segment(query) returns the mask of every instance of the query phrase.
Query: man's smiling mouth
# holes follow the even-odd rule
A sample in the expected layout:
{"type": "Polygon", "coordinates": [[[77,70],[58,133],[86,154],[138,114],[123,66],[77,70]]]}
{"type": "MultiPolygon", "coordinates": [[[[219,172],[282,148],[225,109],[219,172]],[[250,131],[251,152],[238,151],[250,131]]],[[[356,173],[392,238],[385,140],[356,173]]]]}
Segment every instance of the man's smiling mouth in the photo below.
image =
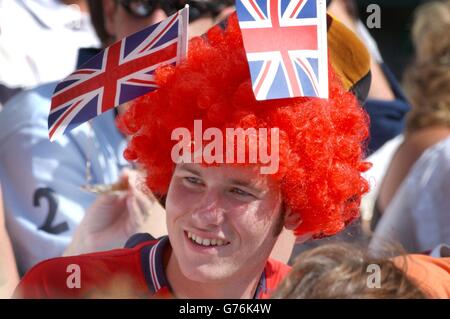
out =
{"type": "Polygon", "coordinates": [[[207,247],[214,246],[218,247],[223,246],[230,244],[230,242],[224,239],[216,238],[204,238],[188,231],[186,231],[187,236],[190,240],[198,245],[204,246],[207,247]]]}

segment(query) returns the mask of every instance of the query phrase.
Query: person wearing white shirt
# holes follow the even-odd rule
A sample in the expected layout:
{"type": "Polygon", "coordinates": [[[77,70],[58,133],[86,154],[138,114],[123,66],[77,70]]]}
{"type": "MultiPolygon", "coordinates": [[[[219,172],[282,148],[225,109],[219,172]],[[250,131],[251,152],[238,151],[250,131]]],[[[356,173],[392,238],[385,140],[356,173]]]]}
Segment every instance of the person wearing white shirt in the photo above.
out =
{"type": "Polygon", "coordinates": [[[100,47],[101,45],[90,23],[85,0],[0,0],[0,84],[3,88],[1,104],[5,102],[12,94],[8,91],[34,87],[41,84],[59,80],[70,74],[76,66],[78,48],[84,47],[100,47]]]}
{"type": "Polygon", "coordinates": [[[443,244],[450,245],[450,137],[426,151],[414,165],[396,193],[379,223],[373,236],[370,248],[378,254],[391,244],[399,243],[410,253],[429,253],[437,246],[443,244]]]}

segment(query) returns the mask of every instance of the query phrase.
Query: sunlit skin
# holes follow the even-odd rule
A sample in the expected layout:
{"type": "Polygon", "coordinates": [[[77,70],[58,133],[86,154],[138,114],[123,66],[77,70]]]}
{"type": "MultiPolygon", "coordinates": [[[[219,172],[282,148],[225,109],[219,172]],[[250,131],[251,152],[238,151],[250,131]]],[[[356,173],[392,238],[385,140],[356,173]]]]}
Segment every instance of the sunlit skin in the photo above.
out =
{"type": "MultiPolygon", "coordinates": [[[[172,247],[166,271],[173,290],[177,297],[204,298],[252,298],[266,262],[277,239],[276,230],[279,225],[282,208],[282,199],[279,187],[268,175],[261,175],[257,166],[240,167],[228,165],[205,167],[198,164],[183,164],[177,166],[171,181],[166,202],[166,212],[169,237],[172,247]],[[188,237],[189,233],[211,240],[222,240],[225,244],[221,246],[206,246],[195,243],[188,237]]],[[[299,223],[299,218],[287,212],[285,219],[285,227],[292,229],[299,223]]]]}

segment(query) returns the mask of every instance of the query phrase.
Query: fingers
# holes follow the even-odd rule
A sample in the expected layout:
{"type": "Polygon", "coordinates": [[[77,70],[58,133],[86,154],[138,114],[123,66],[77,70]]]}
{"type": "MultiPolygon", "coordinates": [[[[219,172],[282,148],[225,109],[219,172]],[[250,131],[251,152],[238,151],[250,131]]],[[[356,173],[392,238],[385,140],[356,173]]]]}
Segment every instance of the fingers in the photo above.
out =
{"type": "Polygon", "coordinates": [[[135,232],[145,232],[151,234],[153,237],[157,238],[167,234],[165,212],[161,205],[157,201],[153,201],[144,194],[140,192],[131,192],[128,201],[129,205],[128,207],[131,221],[133,219],[133,227],[136,227],[135,232]]]}
{"type": "Polygon", "coordinates": [[[128,169],[126,172],[128,178],[128,182],[131,188],[138,190],[144,193],[150,193],[146,185],[145,174],[141,171],[128,169]]]}
{"type": "Polygon", "coordinates": [[[124,204],[127,196],[127,193],[123,192],[117,192],[115,193],[109,193],[98,196],[92,207],[96,207],[94,208],[99,209],[105,210],[109,208],[113,208],[113,209],[119,206],[124,208],[124,204]]]}
{"type": "Polygon", "coordinates": [[[126,202],[128,214],[126,221],[125,231],[128,236],[130,236],[141,231],[141,226],[144,222],[144,217],[142,216],[141,209],[138,204],[136,198],[136,197],[131,194],[131,195],[127,196],[126,202]]]}
{"type": "Polygon", "coordinates": [[[98,196],[94,204],[89,207],[86,212],[80,225],[96,231],[99,231],[101,228],[111,224],[116,220],[123,214],[126,209],[126,193],[112,193],[98,196]]]}

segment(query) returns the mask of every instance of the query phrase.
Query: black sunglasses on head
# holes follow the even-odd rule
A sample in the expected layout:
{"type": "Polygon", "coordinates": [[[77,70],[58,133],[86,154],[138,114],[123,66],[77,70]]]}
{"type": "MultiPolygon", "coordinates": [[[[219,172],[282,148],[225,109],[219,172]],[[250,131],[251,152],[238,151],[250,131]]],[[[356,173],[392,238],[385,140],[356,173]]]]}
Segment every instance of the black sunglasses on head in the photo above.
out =
{"type": "Polygon", "coordinates": [[[190,7],[189,14],[189,21],[192,22],[207,13],[214,15],[219,13],[215,13],[221,8],[220,1],[206,0],[189,0],[191,1],[183,0],[118,0],[118,1],[128,13],[138,18],[147,18],[151,16],[157,8],[162,9],[168,17],[181,9],[188,3],[190,7]]]}

